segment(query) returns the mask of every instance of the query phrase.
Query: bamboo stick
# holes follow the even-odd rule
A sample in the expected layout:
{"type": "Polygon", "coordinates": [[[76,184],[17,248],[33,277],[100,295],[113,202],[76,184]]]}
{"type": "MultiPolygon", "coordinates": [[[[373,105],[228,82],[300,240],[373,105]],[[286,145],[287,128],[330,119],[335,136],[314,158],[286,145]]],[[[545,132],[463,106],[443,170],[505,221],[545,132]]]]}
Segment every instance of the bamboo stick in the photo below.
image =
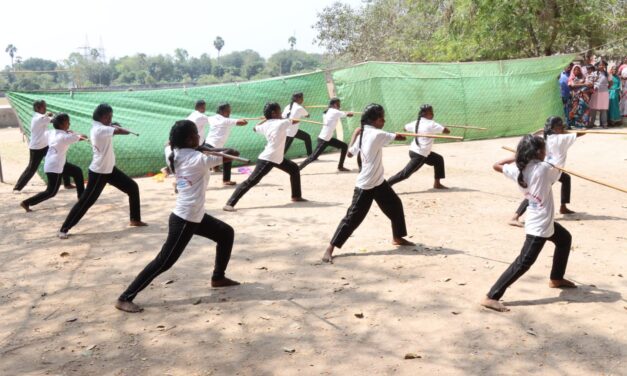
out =
{"type": "MultiPolygon", "coordinates": [[[[613,185],[614,184],[607,183],[594,178],[588,177],[579,173],[559,167],[551,164],[551,166],[563,172],[598,184],[617,190],[622,192],[627,193],[627,189],[613,185]]],[[[502,148],[511,152],[516,152],[515,149],[506,146],[502,146],[502,148]]]]}
{"type": "Polygon", "coordinates": [[[208,151],[203,150],[202,152],[208,154],[216,156],[221,156],[221,157],[230,159],[243,162],[248,163],[252,162],[248,159],[228,154],[222,152],[208,151]]]}
{"type": "Polygon", "coordinates": [[[603,134],[622,135],[627,135],[627,132],[613,131],[590,130],[570,130],[565,133],[571,133],[596,134],[603,134]]]}
{"type": "Polygon", "coordinates": [[[257,120],[265,120],[265,117],[253,117],[249,118],[234,118],[237,120],[244,120],[248,121],[257,120]]]}
{"type": "Polygon", "coordinates": [[[315,124],[320,125],[324,125],[324,123],[322,122],[310,120],[304,119],[300,118],[302,119],[292,119],[301,122],[315,124]]]}
{"type": "Polygon", "coordinates": [[[431,134],[411,133],[400,133],[396,132],[396,134],[403,136],[410,137],[422,137],[431,138],[446,139],[461,140],[465,139],[463,137],[455,136],[450,136],[435,134],[431,134]]]}
{"type": "Polygon", "coordinates": [[[488,128],[472,126],[453,125],[452,125],[445,125],[445,127],[452,128],[470,129],[479,130],[487,130],[488,128]]]}

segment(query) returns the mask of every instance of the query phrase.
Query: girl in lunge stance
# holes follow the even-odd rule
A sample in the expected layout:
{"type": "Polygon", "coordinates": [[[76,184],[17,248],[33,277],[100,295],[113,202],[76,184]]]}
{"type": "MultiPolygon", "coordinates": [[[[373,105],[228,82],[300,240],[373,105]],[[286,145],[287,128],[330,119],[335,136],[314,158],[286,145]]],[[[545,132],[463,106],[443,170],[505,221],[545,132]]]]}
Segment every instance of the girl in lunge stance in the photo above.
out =
{"type": "Polygon", "coordinates": [[[323,117],[323,124],[317,140],[317,145],[315,151],[298,166],[300,170],[304,169],[307,165],[316,160],[323,153],[327,146],[329,146],[340,149],[341,152],[338,166],[338,171],[351,171],[344,167],[344,162],[348,148],[347,144],[333,137],[333,134],[337,123],[341,118],[352,117],[354,113],[340,111],[341,103],[339,98],[332,98],[329,103],[329,107],[325,111],[323,117]]]}
{"type": "MultiPolygon", "coordinates": [[[[555,166],[564,168],[568,150],[573,144],[577,138],[586,134],[584,133],[566,133],[566,128],[561,117],[552,116],[548,118],[543,129],[535,134],[543,133],[546,144],[546,161],[555,166]]],[[[575,212],[567,208],[566,204],[570,203],[571,185],[571,179],[569,174],[560,172],[558,181],[562,183],[561,188],[561,205],[559,211],[562,214],[573,214],[575,212]]],[[[525,212],[529,204],[528,200],[524,199],[519,206],[514,215],[508,223],[513,226],[523,227],[519,219],[525,212]]]]}
{"type": "Polygon", "coordinates": [[[99,197],[107,183],[115,187],[129,196],[130,216],[130,226],[147,226],[141,221],[140,206],[140,196],[138,186],[134,181],[115,166],[115,158],[112,141],[113,135],[128,135],[130,132],[112,123],[113,110],[111,106],[103,103],[97,106],[92,116],[93,120],[90,136],[93,152],[92,160],[89,167],[87,187],[77,203],[73,207],[59,230],[58,237],[62,239],[67,239],[69,230],[77,224],[99,197]]]}
{"type": "MultiPolygon", "coordinates": [[[[423,164],[434,166],[434,183],[433,188],[438,189],[448,189],[439,181],[445,178],[445,171],[444,160],[442,156],[436,153],[431,151],[434,142],[434,138],[420,137],[416,137],[410,145],[410,149],[409,154],[410,160],[404,169],[388,179],[388,181],[391,186],[410,177],[415,172],[419,170],[423,164]]],[[[434,134],[439,133],[450,134],[449,129],[433,121],[434,114],[432,106],[428,104],[424,104],[420,108],[417,121],[405,125],[405,130],[409,132],[428,134],[434,134]]]]}
{"type": "Polygon", "coordinates": [[[87,136],[74,133],[69,131],[70,125],[70,116],[64,113],[60,113],[55,116],[52,121],[54,129],[47,131],[47,140],[48,150],[45,158],[44,167],[48,182],[46,190],[38,194],[23,201],[20,205],[28,212],[33,211],[29,208],[55,196],[59,189],[62,179],[62,174],[73,177],[76,184],[77,195],[79,199],[84,190],[84,183],[82,171],[79,167],[70,163],[66,162],[66,155],[70,145],[81,140],[86,140],[87,136]]]}
{"type": "Polygon", "coordinates": [[[576,287],[574,283],[564,278],[570,250],[572,238],[569,232],[558,223],[554,221],[554,205],[551,186],[559,178],[559,171],[545,161],[546,153],[544,138],[532,135],[525,135],[518,145],[515,157],[502,160],[494,165],[495,170],[516,181],[530,203],[525,224],[526,238],[519,256],[500,277],[491,289],[481,304],[488,308],[503,312],[510,310],[499,301],[508,287],[524,274],[536,260],[539,254],[547,240],[555,243],[555,250],[549,284],[550,288],[571,288],[576,287]]]}
{"type": "Polygon", "coordinates": [[[168,236],[161,250],[154,260],[150,262],[121,295],[115,305],[118,309],[128,312],[139,312],[143,309],[133,302],[135,296],[153,281],[157,276],[171,268],[183,252],[194,234],[213,240],[217,243],[214,269],[211,281],[211,287],[223,287],[239,285],[239,283],[224,276],[230,258],[234,237],[234,231],[231,226],[205,213],[205,196],[211,168],[224,162],[222,157],[206,155],[196,149],[199,145],[199,136],[195,124],[187,119],[176,122],[171,129],[169,140],[173,150],[169,157],[170,170],[176,175],[178,191],[175,208],[170,215],[168,236]]]}
{"type": "MultiPolygon", "coordinates": [[[[292,95],[292,99],[290,104],[286,106],[281,116],[286,119],[295,119],[297,120],[305,117],[309,117],[309,114],[302,105],[304,101],[304,96],[302,92],[297,92],[292,95]]],[[[299,129],[299,123],[294,122],[289,128],[287,134],[287,138],[285,146],[285,153],[287,152],[295,138],[302,140],[305,144],[306,150],[308,156],[312,154],[312,144],[310,135],[302,130],[299,129]]]]}
{"type": "Polygon", "coordinates": [[[323,256],[322,261],[332,263],[334,247],[341,248],[348,238],[361,223],[367,214],[374,200],[383,212],[392,222],[393,245],[415,245],[404,238],[407,234],[403,209],[401,200],[383,177],[382,148],[395,140],[405,140],[404,136],[386,132],[381,130],[385,123],[383,106],[376,104],[371,104],[365,108],[361,118],[361,131],[356,142],[350,149],[349,158],[360,152],[362,160],[362,168],[358,176],[352,202],[345,216],[341,221],[330,243],[323,256]]]}
{"type": "MultiPolygon", "coordinates": [[[[216,115],[209,117],[210,130],[207,136],[205,145],[211,149],[220,152],[225,152],[230,155],[239,156],[240,154],[238,150],[224,148],[230,134],[232,127],[237,126],[243,126],[249,123],[245,120],[241,119],[230,119],[231,107],[229,103],[223,103],[218,106],[216,115]]],[[[231,159],[223,162],[223,185],[235,185],[236,183],[231,180],[231,172],[232,164],[231,159]]]]}
{"type": "Polygon", "coordinates": [[[234,207],[244,194],[254,186],[275,167],[280,169],[290,175],[291,195],[293,202],[306,201],[301,195],[300,173],[297,165],[293,162],[284,158],[284,154],[287,130],[293,121],[289,119],[283,119],[281,115],[281,109],[278,103],[273,102],[265,104],[264,111],[264,116],[267,120],[261,122],[256,125],[253,130],[265,136],[267,140],[266,146],[258,158],[255,168],[249,177],[242,183],[238,186],[223,208],[226,211],[235,211],[234,207]]]}

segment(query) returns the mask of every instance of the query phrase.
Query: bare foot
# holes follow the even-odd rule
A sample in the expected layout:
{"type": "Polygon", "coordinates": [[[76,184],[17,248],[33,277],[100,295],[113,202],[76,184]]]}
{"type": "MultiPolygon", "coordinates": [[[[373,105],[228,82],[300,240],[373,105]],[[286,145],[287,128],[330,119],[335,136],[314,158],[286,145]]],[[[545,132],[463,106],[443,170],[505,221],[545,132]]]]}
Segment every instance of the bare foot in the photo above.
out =
{"type": "Polygon", "coordinates": [[[577,286],[572,282],[566,279],[556,280],[551,279],[549,282],[549,287],[552,288],[577,288],[577,286]]]}
{"type": "Polygon", "coordinates": [[[70,183],[71,184],[65,185],[64,184],[64,188],[67,189],[75,189],[76,187],[75,185],[70,183]]]}
{"type": "Polygon", "coordinates": [[[225,277],[224,278],[216,280],[212,279],[211,283],[211,287],[215,288],[226,287],[235,286],[240,285],[240,283],[225,277]]]}
{"type": "Polygon", "coordinates": [[[119,300],[117,301],[116,302],[115,307],[119,310],[131,313],[138,313],[143,311],[143,308],[132,302],[128,301],[123,301],[119,300]]]}
{"type": "Polygon", "coordinates": [[[507,225],[518,227],[524,227],[524,223],[519,221],[518,219],[510,219],[507,223],[509,224],[507,225]]]}
{"type": "Polygon", "coordinates": [[[225,205],[223,208],[224,211],[231,212],[235,212],[236,210],[233,206],[229,205],[225,205]]]}
{"type": "Polygon", "coordinates": [[[347,168],[343,167],[338,167],[338,171],[343,172],[350,172],[351,170],[347,168]]]}
{"type": "Polygon", "coordinates": [[[12,189],[12,193],[15,194],[19,194],[22,192],[19,190],[14,189],[13,191],[12,189]]]}
{"type": "Polygon", "coordinates": [[[223,185],[226,186],[232,186],[238,184],[234,181],[223,181],[223,185]]]}
{"type": "Polygon", "coordinates": [[[334,247],[330,245],[326,250],[322,258],[322,260],[324,263],[328,263],[332,264],[333,263],[333,259],[332,252],[333,254],[334,247]]]}
{"type": "Polygon", "coordinates": [[[290,200],[293,202],[307,202],[310,201],[302,197],[294,197],[290,200]]]}
{"type": "Polygon", "coordinates": [[[416,244],[403,238],[395,238],[393,239],[393,243],[394,245],[403,246],[413,246],[416,244]]]}
{"type": "Polygon", "coordinates": [[[563,204],[562,206],[561,204],[560,211],[559,209],[560,214],[574,214],[575,212],[567,208],[565,204],[563,204]]]}
{"type": "Polygon", "coordinates": [[[148,226],[148,224],[144,222],[137,220],[132,220],[129,222],[129,226],[134,227],[139,227],[148,226]]]}
{"type": "Polygon", "coordinates": [[[506,312],[510,311],[510,309],[506,307],[501,303],[497,300],[493,299],[486,298],[480,302],[481,306],[500,312],[506,312]]]}
{"type": "Polygon", "coordinates": [[[435,182],[433,186],[434,189],[450,189],[439,182],[435,182]]]}
{"type": "Polygon", "coordinates": [[[57,235],[59,239],[68,239],[69,236],[67,232],[65,232],[59,231],[57,235]]]}
{"type": "Polygon", "coordinates": [[[24,202],[21,202],[20,205],[26,212],[32,212],[32,211],[29,207],[29,205],[24,202]]]}

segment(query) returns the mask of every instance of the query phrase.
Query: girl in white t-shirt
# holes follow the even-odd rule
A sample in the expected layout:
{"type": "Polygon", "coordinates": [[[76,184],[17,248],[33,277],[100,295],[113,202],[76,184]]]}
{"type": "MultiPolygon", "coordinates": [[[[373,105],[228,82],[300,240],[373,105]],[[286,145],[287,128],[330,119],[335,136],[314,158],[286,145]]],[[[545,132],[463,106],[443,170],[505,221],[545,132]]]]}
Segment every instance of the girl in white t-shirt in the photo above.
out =
{"type": "MultiPolygon", "coordinates": [[[[224,102],[218,106],[216,115],[209,117],[210,129],[204,145],[213,150],[219,152],[223,152],[235,156],[240,156],[240,151],[230,148],[225,148],[228,139],[232,128],[236,126],[244,126],[249,123],[243,119],[234,119],[230,117],[231,113],[231,107],[229,103],[224,102]]],[[[230,160],[223,162],[223,185],[231,186],[237,183],[231,180],[231,174],[232,162],[230,160]]]]}
{"type": "Polygon", "coordinates": [[[44,167],[48,182],[46,190],[38,194],[23,201],[20,205],[28,212],[33,211],[29,208],[55,196],[59,190],[62,180],[62,175],[71,176],[76,183],[76,188],[79,199],[84,190],[84,183],[82,171],[79,167],[70,163],[66,162],[66,155],[70,145],[81,140],[86,140],[87,136],[70,132],[70,118],[68,114],[60,113],[53,118],[52,122],[54,129],[46,131],[48,150],[45,158],[44,167]]]}
{"type": "MultiPolygon", "coordinates": [[[[293,94],[290,104],[286,106],[282,114],[282,117],[288,119],[295,119],[297,120],[305,117],[309,117],[309,113],[307,111],[302,105],[304,102],[304,95],[301,91],[293,94]]],[[[295,122],[288,129],[285,147],[285,152],[286,154],[295,138],[302,140],[305,144],[306,151],[308,156],[312,154],[312,143],[310,135],[299,128],[299,123],[295,122]]]]}
{"type": "Polygon", "coordinates": [[[266,119],[255,126],[252,130],[265,136],[267,143],[263,151],[258,157],[255,168],[249,177],[237,187],[223,208],[226,211],[235,211],[235,205],[251,188],[259,183],[263,177],[276,167],[290,175],[291,193],[292,202],[308,201],[302,197],[301,192],[300,173],[297,164],[284,158],[286,135],[288,129],[292,122],[292,119],[283,119],[281,115],[281,107],[277,102],[266,103],[263,113],[266,119]]]}
{"type": "MultiPolygon", "coordinates": [[[[410,160],[406,166],[400,171],[387,180],[391,186],[399,182],[408,178],[425,164],[429,165],[434,167],[434,183],[433,188],[438,189],[447,189],[447,187],[441,184],[440,180],[445,178],[445,167],[443,157],[431,150],[434,142],[434,138],[422,137],[417,137],[411,142],[409,154],[410,160]]],[[[416,133],[429,134],[450,133],[449,129],[433,121],[434,114],[433,107],[428,104],[424,104],[420,108],[416,122],[409,123],[404,126],[405,130],[409,132],[416,133]]]]}
{"type": "Polygon", "coordinates": [[[231,226],[205,213],[205,194],[210,174],[211,168],[223,163],[223,158],[211,155],[206,155],[196,149],[199,145],[199,135],[196,127],[192,121],[186,120],[180,120],[175,123],[170,132],[170,144],[173,152],[168,156],[170,168],[176,176],[178,191],[175,207],[169,218],[168,236],[158,255],[143,270],[120,296],[114,307],[127,312],[141,312],[141,308],[133,302],[134,298],[159,275],[171,268],[182,254],[193,235],[198,235],[216,241],[216,252],[215,263],[211,281],[211,287],[223,287],[239,285],[239,283],[226,277],[225,272],[230,259],[234,238],[234,231],[231,226]]]}
{"type": "Polygon", "coordinates": [[[500,277],[490,290],[481,304],[488,308],[503,312],[510,310],[499,301],[508,287],[524,274],[536,260],[539,254],[547,240],[555,243],[555,248],[550,276],[549,287],[554,288],[571,288],[576,287],[574,283],[564,278],[572,241],[570,233],[558,223],[554,221],[554,206],[552,192],[552,184],[558,179],[559,171],[545,161],[546,151],[544,138],[532,135],[525,135],[518,145],[515,157],[506,159],[496,163],[494,169],[509,178],[517,182],[529,204],[527,219],[525,223],[526,238],[519,256],[500,277]]]}
{"type": "Polygon", "coordinates": [[[352,202],[345,216],[341,221],[321,260],[331,264],[335,247],[341,248],[346,241],[357,228],[365,218],[374,200],[385,215],[392,221],[393,244],[401,246],[415,245],[404,238],[407,234],[402,202],[383,176],[382,151],[384,146],[395,140],[405,140],[404,136],[380,130],[385,124],[384,109],[381,105],[371,104],[365,108],[361,118],[361,131],[356,142],[351,148],[348,155],[350,157],[359,153],[362,159],[362,168],[357,178],[352,202]]]}
{"type": "MultiPolygon", "coordinates": [[[[563,121],[561,117],[551,116],[546,120],[544,128],[533,134],[536,135],[543,133],[546,144],[546,161],[555,166],[564,167],[565,165],[568,150],[573,144],[577,137],[585,135],[585,133],[567,133],[563,121]]],[[[566,204],[570,203],[571,187],[571,179],[569,174],[565,173],[561,173],[558,180],[561,184],[561,205],[559,211],[562,214],[573,214],[575,212],[567,208],[566,204]]],[[[513,226],[522,227],[522,223],[518,220],[525,212],[529,203],[525,198],[521,203],[513,216],[508,223],[513,226]]]]}
{"type": "Polygon", "coordinates": [[[334,137],[333,136],[337,123],[341,118],[352,117],[354,113],[340,111],[341,103],[340,98],[331,98],[328,108],[324,111],[323,120],[323,124],[317,140],[317,146],[313,153],[306,158],[299,166],[300,170],[304,169],[307,165],[316,160],[323,153],[327,146],[340,149],[340,158],[338,164],[338,171],[351,171],[344,167],[344,162],[348,149],[348,145],[334,137]]]}

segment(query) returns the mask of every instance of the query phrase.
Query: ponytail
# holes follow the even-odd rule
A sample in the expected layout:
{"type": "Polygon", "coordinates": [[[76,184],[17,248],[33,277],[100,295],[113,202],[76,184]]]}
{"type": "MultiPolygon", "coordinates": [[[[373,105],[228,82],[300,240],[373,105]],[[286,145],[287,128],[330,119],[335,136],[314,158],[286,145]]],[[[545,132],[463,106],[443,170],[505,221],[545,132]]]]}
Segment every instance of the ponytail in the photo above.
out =
{"type": "Polygon", "coordinates": [[[173,174],[175,173],[174,160],[174,150],[177,149],[187,147],[186,143],[190,136],[194,134],[199,134],[196,125],[192,121],[188,120],[180,120],[175,122],[170,131],[169,140],[171,151],[170,155],[168,156],[169,166],[173,174]]]}
{"type": "Polygon", "coordinates": [[[293,94],[291,100],[286,118],[290,118],[291,113],[293,106],[293,105],[298,99],[303,98],[303,94],[302,92],[298,92],[293,94]]]}
{"type": "Polygon", "coordinates": [[[548,136],[549,135],[554,134],[554,128],[559,126],[562,125],[563,127],[563,121],[561,117],[555,116],[550,116],[552,117],[547,118],[546,122],[545,122],[543,134],[544,136],[544,140],[546,140],[548,136]]]}
{"type": "Polygon", "coordinates": [[[329,104],[327,108],[323,113],[326,114],[329,109],[333,106],[337,104],[340,104],[340,99],[336,97],[330,99],[329,104]]]}
{"type": "MultiPolygon", "coordinates": [[[[431,105],[427,104],[423,104],[420,108],[415,126],[415,133],[418,133],[420,120],[426,113],[431,112],[433,111],[433,107],[431,105]]],[[[418,147],[420,147],[419,138],[420,137],[415,137],[415,142],[418,147]]]]}
{"type": "Polygon", "coordinates": [[[372,124],[376,120],[383,117],[385,112],[383,106],[373,103],[366,106],[361,117],[360,121],[361,127],[361,131],[359,143],[359,150],[361,150],[362,143],[364,131],[365,124],[372,124]]]}
{"type": "Polygon", "coordinates": [[[516,158],[515,162],[519,172],[517,179],[519,186],[527,189],[528,185],[524,180],[523,171],[531,161],[537,159],[540,152],[545,149],[545,140],[541,137],[530,135],[525,135],[520,141],[517,147],[516,154],[516,158]]]}

